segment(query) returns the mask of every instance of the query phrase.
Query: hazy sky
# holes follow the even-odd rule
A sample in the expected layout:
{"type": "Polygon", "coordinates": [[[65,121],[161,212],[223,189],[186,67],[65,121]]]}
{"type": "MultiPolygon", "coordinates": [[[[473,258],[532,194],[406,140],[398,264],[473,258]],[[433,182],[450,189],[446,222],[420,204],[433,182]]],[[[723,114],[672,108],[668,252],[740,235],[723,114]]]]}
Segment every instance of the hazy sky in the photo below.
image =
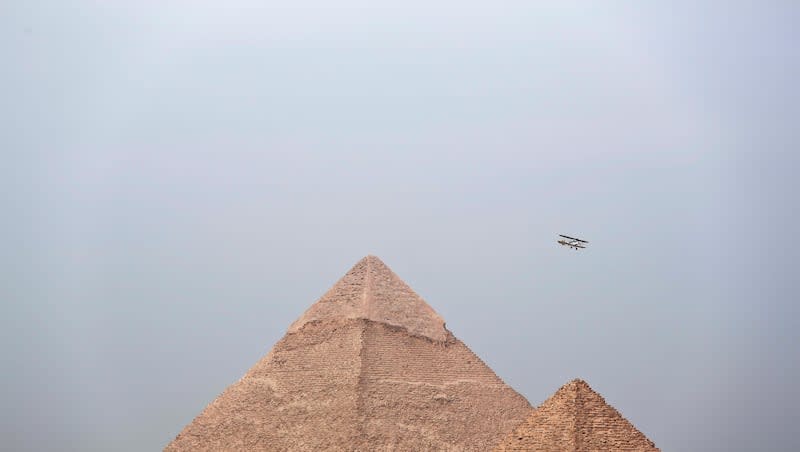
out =
{"type": "Polygon", "coordinates": [[[535,406],[572,378],[583,377],[664,451],[800,451],[796,425],[800,378],[798,273],[800,101],[800,4],[792,1],[725,2],[488,2],[156,1],[11,1],[0,3],[0,332],[3,340],[0,379],[0,437],[8,450],[140,451],[161,449],[208,403],[266,353],[299,315],[365,254],[377,254],[446,319],[448,328],[535,406]],[[554,243],[558,233],[587,238],[591,248],[577,253],[554,243]]]}

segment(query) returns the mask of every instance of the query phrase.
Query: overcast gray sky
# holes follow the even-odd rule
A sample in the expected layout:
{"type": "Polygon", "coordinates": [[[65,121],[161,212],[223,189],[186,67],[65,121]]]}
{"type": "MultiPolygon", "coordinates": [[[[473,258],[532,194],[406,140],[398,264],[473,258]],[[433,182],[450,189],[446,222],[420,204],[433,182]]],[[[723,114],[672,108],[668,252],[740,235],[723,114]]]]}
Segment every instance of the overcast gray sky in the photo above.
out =
{"type": "Polygon", "coordinates": [[[536,406],[571,378],[583,377],[664,451],[800,451],[796,427],[800,375],[797,259],[800,90],[800,8],[796,2],[473,2],[171,1],[9,1],[0,3],[0,213],[0,331],[2,335],[0,435],[8,450],[138,451],[160,449],[210,401],[268,351],[295,319],[363,255],[377,254],[446,318],[448,328],[536,406]],[[587,238],[591,247],[579,253],[554,243],[559,232],[587,238]]]}

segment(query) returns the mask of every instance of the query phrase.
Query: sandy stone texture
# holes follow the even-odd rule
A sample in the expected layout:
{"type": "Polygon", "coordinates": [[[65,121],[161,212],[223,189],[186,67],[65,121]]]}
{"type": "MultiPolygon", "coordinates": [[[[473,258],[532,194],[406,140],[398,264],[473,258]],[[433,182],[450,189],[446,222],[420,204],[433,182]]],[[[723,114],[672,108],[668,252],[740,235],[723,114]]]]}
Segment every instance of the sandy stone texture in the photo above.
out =
{"type": "Polygon", "coordinates": [[[211,403],[166,447],[166,451],[243,450],[296,451],[489,451],[531,412],[532,408],[525,398],[508,386],[466,346],[445,328],[443,319],[377,258],[370,256],[363,259],[297,321],[267,355],[211,403]]]}
{"type": "Polygon", "coordinates": [[[539,407],[493,450],[498,451],[586,452],[593,451],[639,451],[644,452],[659,451],[649,439],[624,418],[584,381],[576,379],[562,387],[539,407]]]}

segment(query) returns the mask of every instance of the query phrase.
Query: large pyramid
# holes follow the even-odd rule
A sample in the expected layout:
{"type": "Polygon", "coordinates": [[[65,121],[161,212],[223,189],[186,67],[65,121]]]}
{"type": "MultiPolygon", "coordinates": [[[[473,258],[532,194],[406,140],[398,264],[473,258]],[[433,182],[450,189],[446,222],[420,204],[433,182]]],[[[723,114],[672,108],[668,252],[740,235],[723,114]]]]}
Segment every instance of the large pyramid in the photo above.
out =
{"type": "Polygon", "coordinates": [[[227,450],[314,451],[330,450],[343,451],[487,451],[528,416],[532,408],[524,398],[508,386],[466,346],[446,329],[443,319],[418,295],[376,257],[368,256],[360,261],[292,325],[285,336],[237,382],[231,385],[196,417],[165,449],[169,451],[227,450]]]}
{"type": "Polygon", "coordinates": [[[495,451],[585,452],[592,451],[659,451],[649,439],[624,418],[584,381],[576,379],[563,386],[537,409],[496,447],[495,451]]]}

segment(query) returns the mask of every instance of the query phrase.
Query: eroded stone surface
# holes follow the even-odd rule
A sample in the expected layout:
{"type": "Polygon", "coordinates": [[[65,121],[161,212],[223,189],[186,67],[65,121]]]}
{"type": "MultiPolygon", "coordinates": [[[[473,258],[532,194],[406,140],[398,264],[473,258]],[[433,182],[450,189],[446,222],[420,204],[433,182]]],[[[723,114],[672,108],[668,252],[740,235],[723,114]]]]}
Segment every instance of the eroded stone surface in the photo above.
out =
{"type": "Polygon", "coordinates": [[[496,447],[494,451],[543,451],[576,452],[601,451],[639,451],[644,452],[659,451],[651,441],[628,421],[615,409],[606,403],[602,396],[592,390],[586,382],[576,379],[563,386],[537,409],[496,447]]]}

